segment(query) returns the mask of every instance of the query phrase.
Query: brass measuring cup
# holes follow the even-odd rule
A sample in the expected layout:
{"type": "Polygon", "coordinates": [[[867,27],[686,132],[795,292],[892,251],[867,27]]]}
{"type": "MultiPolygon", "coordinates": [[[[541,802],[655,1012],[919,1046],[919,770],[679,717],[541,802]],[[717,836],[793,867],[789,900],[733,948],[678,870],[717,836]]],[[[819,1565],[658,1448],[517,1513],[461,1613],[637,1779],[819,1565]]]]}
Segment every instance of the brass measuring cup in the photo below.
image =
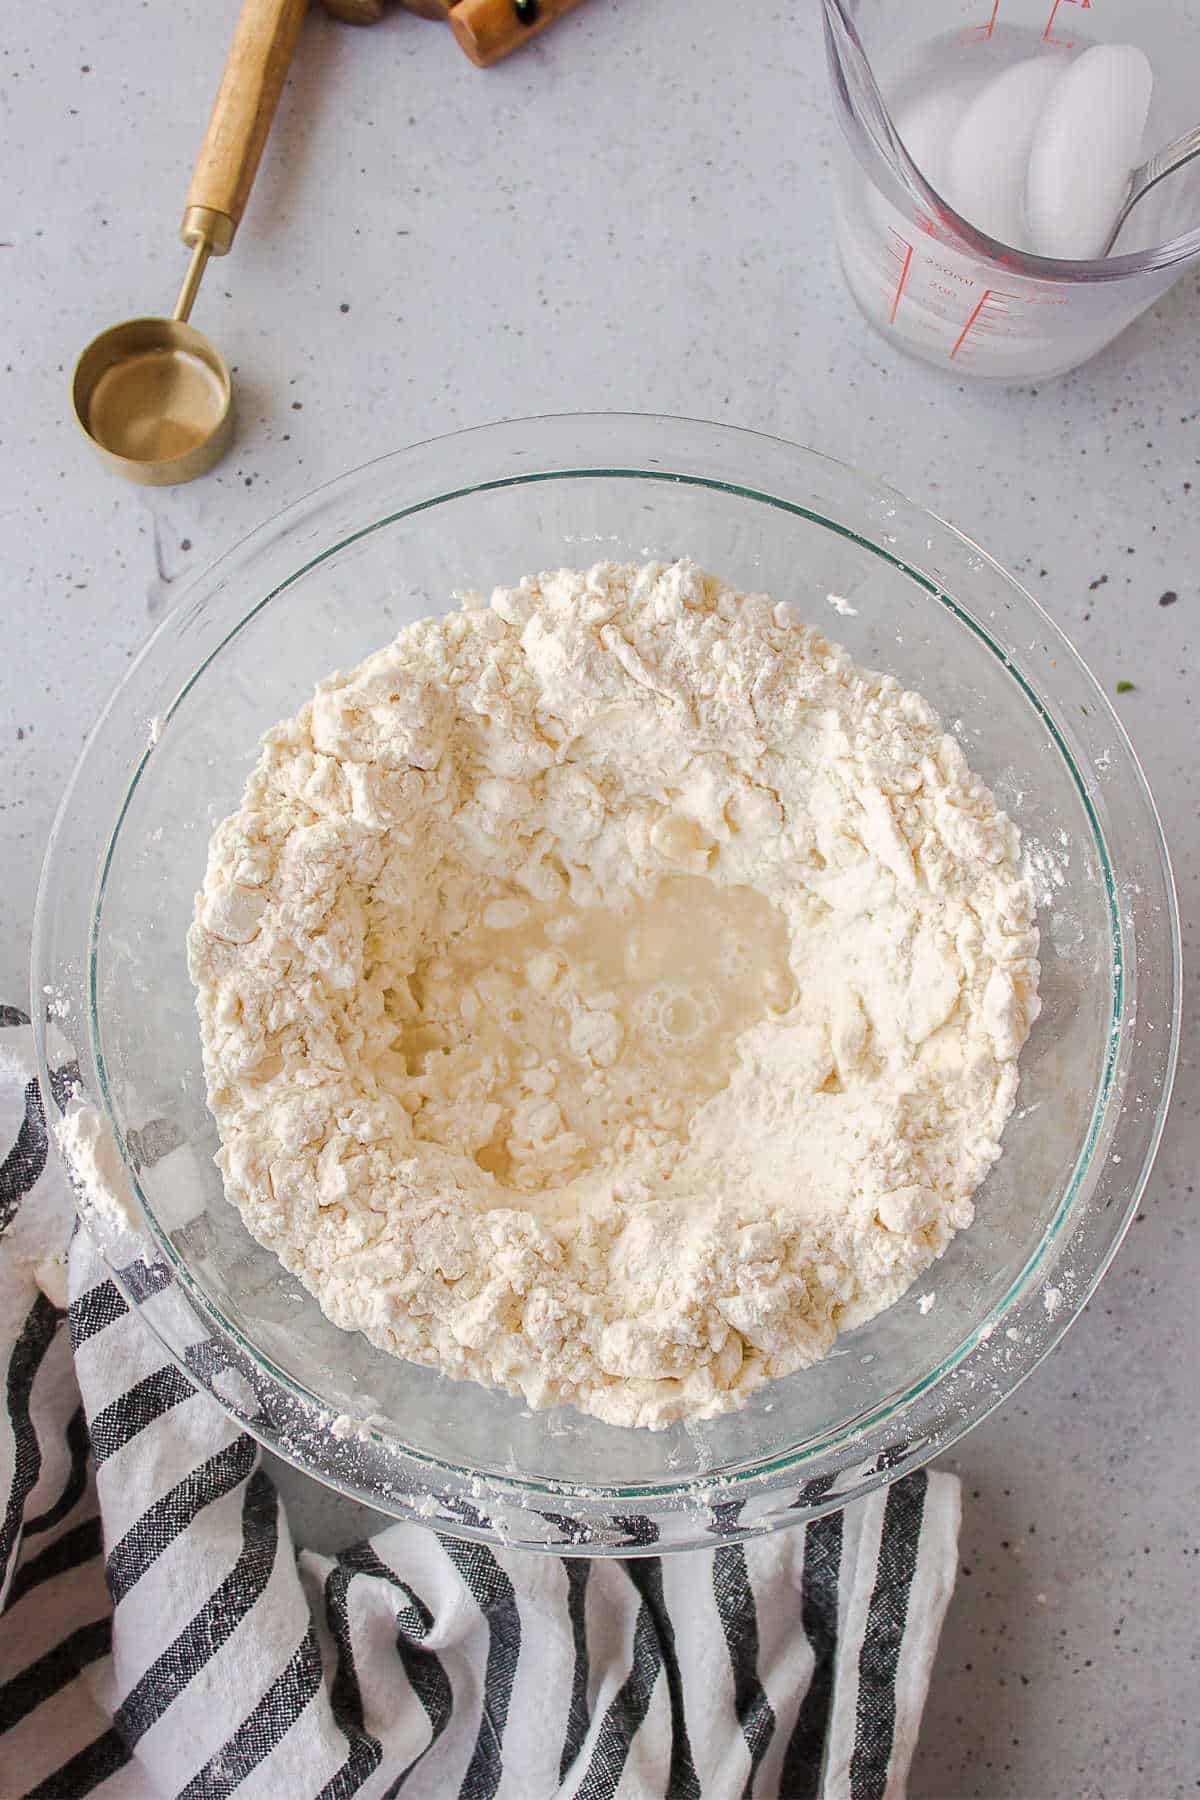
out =
{"type": "Polygon", "coordinates": [[[229,368],[215,347],[188,322],[208,259],[229,251],[246,205],[303,20],[307,0],[244,0],[207,131],[195,166],[180,233],[192,253],[173,316],[135,318],[110,327],[89,344],[78,360],[71,385],[76,419],[106,466],[127,479],[146,485],[170,485],[190,480],[212,468],[228,447],[232,433],[232,389],[229,368]]]}

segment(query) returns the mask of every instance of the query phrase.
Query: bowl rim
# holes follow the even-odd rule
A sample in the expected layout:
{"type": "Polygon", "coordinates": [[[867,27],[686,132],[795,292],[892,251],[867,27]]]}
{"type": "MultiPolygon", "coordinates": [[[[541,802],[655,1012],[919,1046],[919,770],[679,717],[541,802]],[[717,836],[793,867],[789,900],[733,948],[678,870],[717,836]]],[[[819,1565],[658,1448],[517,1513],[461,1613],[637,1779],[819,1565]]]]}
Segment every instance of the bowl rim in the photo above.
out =
{"type": "MultiPolygon", "coordinates": [[[[1108,1044],[1085,1135],[1057,1206],[1018,1274],[982,1320],[931,1371],[830,1430],[777,1452],[680,1483],[665,1481],[576,1485],[556,1478],[489,1471],[488,1481],[513,1494],[551,1498],[583,1492],[601,1506],[640,1501],[667,1504],[682,1492],[699,1500],[717,1491],[734,1499],[756,1484],[804,1474],[823,1459],[893,1425],[924,1395],[954,1374],[1029,1292],[1074,1207],[1104,1129],[1117,1072],[1126,1004],[1126,947],[1112,856],[1092,795],[1052,709],[1010,654],[955,596],[904,557],[816,508],[744,481],[735,482],[669,466],[654,457],[617,463],[580,457],[574,467],[558,462],[469,482],[401,504],[327,543],[244,610],[196,665],[164,714],[164,723],[236,635],[282,592],[350,544],[422,511],[477,493],[544,482],[608,477],[690,484],[788,512],[845,538],[904,574],[977,636],[1016,682],[1062,758],[1079,795],[1103,872],[1114,957],[1108,1044]]],[[[932,1444],[890,1455],[880,1480],[912,1467],[986,1417],[1049,1353],[1084,1307],[1119,1247],[1140,1202],[1164,1128],[1178,1053],[1181,982],[1180,930],[1169,855],[1154,801],[1140,764],[1111,705],[1063,633],[1022,585],[964,533],[890,487],[830,457],[773,437],[704,421],[606,413],[553,415],[470,428],[382,456],[323,485],[261,525],[195,578],[175,609],[161,622],[113,695],[76,766],[51,834],[39,892],[34,941],[34,999],[46,981],[43,910],[53,884],[55,854],[81,774],[104,725],[164,633],[178,628],[194,591],[219,591],[220,571],[289,533],[299,520],[359,490],[368,475],[408,464],[421,453],[517,432],[536,441],[540,427],[568,425],[577,439],[593,428],[670,435],[680,427],[744,447],[749,440],[897,503],[994,571],[1089,687],[1146,805],[1164,884],[1172,984],[1169,1044],[1150,1139],[1126,1201],[1121,1225],[1057,1319],[1048,1320],[1033,1353],[964,1421],[932,1444]]],[[[165,1258],[189,1305],[299,1402],[328,1415],[329,1404],[252,1342],[205,1291],[148,1205],[116,1115],[104,1060],[96,982],[103,905],[109,873],[128,808],[152,753],[146,746],[129,779],[103,852],[92,898],[86,961],[86,1011],[89,1048],[105,1113],[146,1215],[157,1256],[165,1258]]],[[[477,1472],[407,1443],[390,1429],[370,1434],[380,1447],[442,1477],[468,1479],[477,1472]]],[[[846,1495],[819,1496],[792,1517],[810,1516],[843,1503],[846,1495]]],[[[49,1091],[42,1008],[35,1005],[44,1091],[49,1091]]],[[[304,1456],[289,1459],[319,1478],[332,1479],[304,1456]]],[[[148,1312],[144,1315],[171,1355],[179,1354],[148,1312]]],[[[376,1491],[361,1496],[379,1506],[376,1491]]]]}

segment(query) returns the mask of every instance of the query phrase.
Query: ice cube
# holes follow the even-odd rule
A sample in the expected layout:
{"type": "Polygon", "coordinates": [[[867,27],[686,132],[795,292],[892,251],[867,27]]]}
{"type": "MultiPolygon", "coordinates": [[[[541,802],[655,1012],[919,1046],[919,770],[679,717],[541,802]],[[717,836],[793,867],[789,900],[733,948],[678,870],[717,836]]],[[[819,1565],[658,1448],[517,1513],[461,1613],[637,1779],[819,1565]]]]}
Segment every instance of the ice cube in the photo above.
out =
{"type": "Polygon", "coordinates": [[[978,84],[971,82],[958,82],[921,93],[897,110],[894,121],[897,132],[909,155],[929,184],[948,199],[945,186],[948,147],[959,119],[978,84]]]}
{"type": "Polygon", "coordinates": [[[1144,52],[1133,46],[1103,45],[1089,48],[1067,68],[1048,96],[1031,145],[1025,195],[1026,212],[1033,246],[1041,255],[1078,260],[1096,258],[1103,253],[1128,187],[1131,170],[1139,159],[1153,84],[1152,70],[1144,52]]]}
{"type": "Polygon", "coordinates": [[[1064,59],[1052,49],[1013,65],[987,82],[962,113],[949,144],[945,196],[962,216],[979,229],[1004,244],[1027,250],[1032,248],[1024,213],[1024,192],[1031,145],[1046,99],[1064,71],[1064,59]]]}

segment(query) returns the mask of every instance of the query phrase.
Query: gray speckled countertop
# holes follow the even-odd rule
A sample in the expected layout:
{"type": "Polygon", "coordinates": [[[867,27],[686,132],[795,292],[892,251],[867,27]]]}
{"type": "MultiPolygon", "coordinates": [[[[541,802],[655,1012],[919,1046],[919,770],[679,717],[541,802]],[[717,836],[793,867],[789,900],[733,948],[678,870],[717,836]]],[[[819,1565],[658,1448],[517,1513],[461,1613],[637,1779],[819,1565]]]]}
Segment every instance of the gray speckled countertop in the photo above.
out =
{"type": "MultiPolygon", "coordinates": [[[[801,440],[884,476],[976,537],[1032,587],[1113,693],[1119,678],[1136,684],[1117,701],[1156,791],[1176,861],[1186,938],[1194,948],[1200,901],[1196,679],[1200,584],[1200,285],[1193,274],[1091,366],[1039,389],[977,389],[891,355],[858,319],[834,268],[827,227],[828,112],[816,7],[731,8],[725,0],[590,1],[520,58],[484,76],[471,69],[444,31],[398,12],[367,33],[312,17],[237,250],[210,270],[196,317],[239,367],[240,440],[216,475],[175,492],[129,490],[94,466],[69,423],[65,380],[76,350],[105,321],[170,305],[182,268],[174,233],[234,12],[234,0],[183,0],[105,10],[65,0],[52,16],[10,10],[0,55],[6,203],[0,230],[0,494],[5,574],[0,696],[1,997],[22,996],[37,867],[60,790],[96,712],[184,577],[315,483],[397,445],[473,422],[537,411],[621,408],[705,415],[801,440]]],[[[1200,1121],[1195,1034],[1186,1040],[1176,1104],[1143,1211],[1098,1298],[1058,1352],[952,1459],[967,1488],[962,1571],[939,1658],[911,1792],[920,1796],[1174,1796],[1200,1786],[1198,1689],[1200,1252],[1194,1221],[1200,1121]]],[[[327,1542],[362,1529],[351,1508],[292,1480],[293,1504],[327,1542]]]]}

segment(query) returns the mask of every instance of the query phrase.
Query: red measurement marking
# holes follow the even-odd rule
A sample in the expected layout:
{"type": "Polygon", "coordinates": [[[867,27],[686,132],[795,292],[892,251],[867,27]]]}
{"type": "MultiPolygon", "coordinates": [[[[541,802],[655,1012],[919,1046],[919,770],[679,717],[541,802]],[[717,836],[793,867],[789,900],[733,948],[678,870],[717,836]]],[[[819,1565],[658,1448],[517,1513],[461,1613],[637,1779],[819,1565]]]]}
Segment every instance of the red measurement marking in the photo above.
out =
{"type": "MultiPolygon", "coordinates": [[[[891,307],[889,322],[894,324],[906,282],[908,278],[913,258],[913,245],[905,240],[897,238],[897,244],[905,244],[905,252],[891,307]]],[[[898,255],[898,249],[894,253],[898,255]]],[[[894,237],[898,234],[892,233],[894,237]]]]}
{"type": "MultiPolygon", "coordinates": [[[[1051,8],[1043,34],[1043,38],[1046,43],[1068,48],[1074,47],[1074,40],[1057,38],[1052,35],[1056,17],[1064,0],[1052,0],[1051,8]]],[[[1090,9],[1093,0],[1066,0],[1066,4],[1077,5],[1086,10],[1090,9]]]]}
{"type": "Polygon", "coordinates": [[[976,323],[991,292],[991,289],[985,289],[983,295],[971,313],[950,353],[950,360],[954,359],[959,353],[969,334],[976,323]]]}
{"type": "Polygon", "coordinates": [[[969,316],[950,354],[951,361],[957,357],[971,334],[984,335],[993,330],[996,318],[1009,312],[1008,302],[1017,299],[1016,295],[987,287],[969,316]]]}
{"type": "Polygon", "coordinates": [[[978,38],[990,39],[993,35],[996,27],[1000,6],[1000,0],[993,0],[991,15],[986,24],[982,24],[969,28],[964,34],[965,39],[978,38]]]}

